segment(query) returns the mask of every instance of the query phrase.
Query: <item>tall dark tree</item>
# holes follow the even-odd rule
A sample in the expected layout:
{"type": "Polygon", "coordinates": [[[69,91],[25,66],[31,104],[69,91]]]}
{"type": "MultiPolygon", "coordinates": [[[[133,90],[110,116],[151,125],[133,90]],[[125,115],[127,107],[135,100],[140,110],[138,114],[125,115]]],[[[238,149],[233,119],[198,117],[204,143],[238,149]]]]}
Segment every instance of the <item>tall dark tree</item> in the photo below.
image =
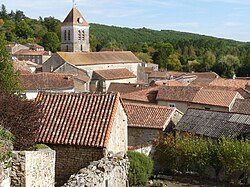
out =
{"type": "Polygon", "coordinates": [[[8,52],[6,46],[6,42],[4,39],[3,35],[0,35],[0,92],[4,92],[8,93],[15,92],[19,92],[20,90],[19,76],[17,72],[15,72],[8,52]]]}

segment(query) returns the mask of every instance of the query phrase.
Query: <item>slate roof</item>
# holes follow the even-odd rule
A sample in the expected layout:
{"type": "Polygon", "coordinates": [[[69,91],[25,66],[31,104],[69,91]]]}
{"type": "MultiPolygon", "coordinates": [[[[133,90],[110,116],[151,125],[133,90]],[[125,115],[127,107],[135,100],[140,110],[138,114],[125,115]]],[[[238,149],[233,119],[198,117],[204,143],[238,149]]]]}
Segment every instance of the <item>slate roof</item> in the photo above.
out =
{"type": "Polygon", "coordinates": [[[67,26],[69,25],[69,26],[73,25],[84,26],[89,26],[89,25],[86,20],[85,20],[81,14],[78,9],[74,8],[73,7],[65,19],[62,24],[63,26],[67,26]],[[81,18],[83,19],[83,22],[81,23],[78,22],[78,19],[81,18]]]}
{"type": "Polygon", "coordinates": [[[136,127],[147,128],[160,129],[164,129],[167,124],[166,123],[170,120],[176,109],[175,108],[160,106],[152,105],[134,104],[128,103],[124,103],[124,108],[126,112],[128,119],[128,123],[129,127],[136,127]]]}
{"type": "Polygon", "coordinates": [[[39,93],[36,100],[37,104],[41,105],[42,111],[44,114],[42,121],[42,125],[39,131],[37,139],[37,143],[68,145],[73,145],[100,148],[107,147],[109,138],[118,104],[120,100],[119,94],[115,93],[103,94],[94,94],[74,93],[66,94],[39,93]]]}
{"type": "Polygon", "coordinates": [[[192,101],[192,103],[197,103],[211,105],[216,106],[229,107],[234,100],[237,95],[239,95],[240,94],[236,91],[232,91],[214,90],[202,89],[197,92],[197,93],[194,97],[192,101]]]}
{"type": "Polygon", "coordinates": [[[178,123],[175,128],[176,130],[184,132],[189,132],[194,134],[213,138],[232,137],[237,137],[240,135],[250,132],[250,115],[240,114],[236,113],[224,112],[211,111],[195,109],[188,109],[184,115],[178,123]]]}
{"type": "Polygon", "coordinates": [[[132,72],[125,68],[121,68],[123,69],[114,69],[98,70],[94,71],[95,75],[96,74],[105,80],[114,80],[121,79],[136,78],[136,77],[132,72]]]}
{"type": "Polygon", "coordinates": [[[35,74],[21,74],[20,76],[21,86],[26,90],[58,90],[73,89],[74,87],[74,82],[73,77],[74,76],[65,74],[57,73],[37,73],[35,74]]]}
{"type": "Polygon", "coordinates": [[[118,92],[122,95],[126,93],[127,93],[143,90],[147,89],[150,87],[147,85],[142,85],[134,83],[111,83],[108,89],[108,92],[118,92]]]}
{"type": "Polygon", "coordinates": [[[165,87],[161,87],[158,92],[158,94],[156,100],[162,100],[175,101],[192,102],[194,97],[201,88],[200,87],[196,87],[180,86],[167,86],[165,87]]]}
{"type": "Polygon", "coordinates": [[[110,64],[129,63],[141,63],[141,62],[132,52],[128,51],[123,51],[119,52],[91,52],[87,53],[81,52],[57,52],[57,53],[64,61],[78,66],[85,65],[105,64],[110,64]]]}
{"type": "Polygon", "coordinates": [[[128,93],[124,94],[121,96],[123,100],[133,101],[149,103],[156,103],[156,99],[158,91],[159,88],[157,87],[148,87],[150,88],[138,91],[128,93]]]}
{"type": "Polygon", "coordinates": [[[231,110],[231,112],[241,113],[244,114],[249,114],[250,116],[250,99],[236,99],[236,100],[231,110]]]}

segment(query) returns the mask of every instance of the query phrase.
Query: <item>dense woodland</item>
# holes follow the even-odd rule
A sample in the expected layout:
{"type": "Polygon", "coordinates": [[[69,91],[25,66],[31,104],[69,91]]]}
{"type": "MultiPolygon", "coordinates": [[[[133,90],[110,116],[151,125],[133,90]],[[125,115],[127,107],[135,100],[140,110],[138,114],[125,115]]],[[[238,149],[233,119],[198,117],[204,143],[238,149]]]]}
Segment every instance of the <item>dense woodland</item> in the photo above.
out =
{"type": "MultiPolygon", "coordinates": [[[[97,24],[90,24],[90,42],[92,51],[99,51],[104,48],[115,49],[130,50],[136,54],[140,59],[148,63],[154,63],[159,64],[160,69],[164,70],[187,71],[215,71],[220,75],[226,77],[231,77],[235,74],[238,76],[250,76],[250,43],[218,38],[207,36],[168,30],[164,30],[158,31],[145,28],[138,29],[122,28],[113,26],[109,26],[97,24]]],[[[22,44],[35,42],[45,47],[45,49],[54,52],[60,50],[60,31],[61,21],[53,17],[48,17],[36,19],[32,19],[25,16],[23,12],[19,10],[9,12],[3,4],[0,9],[0,32],[8,42],[17,42],[22,44]]]]}

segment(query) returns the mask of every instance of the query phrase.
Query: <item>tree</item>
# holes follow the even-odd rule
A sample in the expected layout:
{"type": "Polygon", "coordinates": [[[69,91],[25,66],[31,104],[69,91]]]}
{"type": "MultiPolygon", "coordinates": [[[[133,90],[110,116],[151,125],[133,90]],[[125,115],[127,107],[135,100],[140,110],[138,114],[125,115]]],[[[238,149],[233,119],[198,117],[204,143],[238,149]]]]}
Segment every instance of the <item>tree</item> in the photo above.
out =
{"type": "Polygon", "coordinates": [[[141,60],[144,62],[148,63],[152,63],[153,62],[152,58],[148,53],[144,53],[140,52],[141,53],[137,53],[136,56],[141,60]]]}
{"type": "Polygon", "coordinates": [[[201,62],[202,66],[203,67],[201,67],[203,71],[207,71],[211,70],[213,66],[214,66],[216,62],[216,58],[214,54],[210,51],[207,51],[204,56],[203,59],[202,64],[201,62]]]}
{"type": "Polygon", "coordinates": [[[15,136],[14,147],[14,148],[18,150],[22,150],[27,148],[34,144],[35,144],[35,140],[36,136],[41,124],[40,121],[42,115],[39,111],[39,110],[38,106],[34,103],[34,101],[27,100],[15,94],[0,94],[0,120],[3,127],[9,131],[15,136]]]}
{"type": "Polygon", "coordinates": [[[27,24],[25,20],[23,20],[21,21],[16,23],[16,34],[17,36],[22,38],[27,39],[31,37],[33,37],[34,32],[33,31],[29,25],[27,24]]]}
{"type": "Polygon", "coordinates": [[[4,39],[3,35],[0,35],[0,91],[3,92],[11,93],[12,92],[19,92],[20,90],[19,76],[17,72],[15,72],[8,52],[6,46],[6,42],[4,39]]]}
{"type": "Polygon", "coordinates": [[[174,53],[170,55],[167,60],[167,70],[179,71],[183,68],[182,67],[181,63],[179,59],[179,55],[178,53],[174,53]]]}
{"type": "Polygon", "coordinates": [[[154,62],[158,64],[160,69],[166,69],[167,67],[167,60],[170,55],[174,52],[174,48],[173,47],[170,43],[160,42],[158,43],[157,43],[155,47],[156,47],[157,51],[154,53],[153,58],[154,62]]]}
{"type": "Polygon", "coordinates": [[[0,18],[2,18],[4,20],[9,19],[9,16],[7,12],[6,6],[3,4],[1,6],[0,14],[0,18]]]}
{"type": "Polygon", "coordinates": [[[42,42],[42,44],[45,48],[45,50],[54,52],[58,51],[60,46],[60,42],[58,37],[56,33],[54,32],[47,32],[44,36],[42,42]]]}
{"type": "Polygon", "coordinates": [[[232,78],[237,72],[241,64],[239,58],[237,56],[227,55],[225,56],[223,56],[215,66],[214,69],[214,71],[220,75],[225,77],[232,78]]]}

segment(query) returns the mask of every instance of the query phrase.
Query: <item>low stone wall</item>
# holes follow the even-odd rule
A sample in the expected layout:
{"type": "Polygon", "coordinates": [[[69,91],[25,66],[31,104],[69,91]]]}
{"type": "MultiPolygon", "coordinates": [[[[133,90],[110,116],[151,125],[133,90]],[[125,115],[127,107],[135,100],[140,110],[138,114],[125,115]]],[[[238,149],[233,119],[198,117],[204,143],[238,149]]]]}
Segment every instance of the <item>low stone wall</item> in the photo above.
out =
{"type": "Polygon", "coordinates": [[[5,163],[0,163],[0,187],[10,187],[10,168],[6,168],[5,165],[5,163]]]}
{"type": "Polygon", "coordinates": [[[87,168],[83,168],[76,174],[71,175],[71,176],[67,183],[64,184],[63,187],[73,187],[77,186],[92,187],[92,186],[99,187],[126,187],[128,183],[127,181],[127,177],[129,165],[128,159],[126,155],[120,153],[116,154],[116,155],[103,158],[101,160],[92,162],[90,164],[87,168]]]}
{"type": "Polygon", "coordinates": [[[15,151],[13,152],[12,163],[11,182],[11,186],[15,186],[38,187],[51,187],[55,185],[55,151],[54,151],[50,149],[42,149],[44,150],[34,151],[15,151]]]}

